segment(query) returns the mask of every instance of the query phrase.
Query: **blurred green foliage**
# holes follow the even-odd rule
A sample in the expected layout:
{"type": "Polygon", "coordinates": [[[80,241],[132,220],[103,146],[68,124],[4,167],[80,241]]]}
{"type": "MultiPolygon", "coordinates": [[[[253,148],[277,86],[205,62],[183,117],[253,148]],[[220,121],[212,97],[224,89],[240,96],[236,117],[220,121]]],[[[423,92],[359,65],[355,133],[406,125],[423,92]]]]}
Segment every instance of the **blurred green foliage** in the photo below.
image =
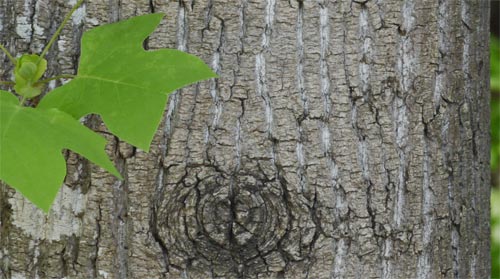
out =
{"type": "Polygon", "coordinates": [[[493,92],[500,93],[500,39],[493,36],[491,36],[490,39],[490,77],[491,91],[493,92]]]}
{"type": "Polygon", "coordinates": [[[500,205],[500,190],[494,189],[491,194],[491,246],[492,274],[492,278],[500,278],[500,205]]]}
{"type": "MultiPolygon", "coordinates": [[[[491,171],[498,171],[500,167],[500,109],[500,96],[496,97],[492,96],[491,105],[491,161],[491,171]]],[[[491,94],[494,95],[494,93],[491,94]]]]}

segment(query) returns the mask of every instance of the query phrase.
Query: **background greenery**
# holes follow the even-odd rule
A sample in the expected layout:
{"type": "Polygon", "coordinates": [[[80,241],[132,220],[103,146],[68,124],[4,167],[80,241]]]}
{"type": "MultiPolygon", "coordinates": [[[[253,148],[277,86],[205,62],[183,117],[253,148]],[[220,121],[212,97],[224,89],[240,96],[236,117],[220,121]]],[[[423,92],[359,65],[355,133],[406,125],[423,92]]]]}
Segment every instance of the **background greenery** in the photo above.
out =
{"type": "Polygon", "coordinates": [[[491,245],[492,267],[492,278],[500,278],[500,39],[496,38],[492,36],[490,40],[490,60],[491,74],[490,78],[491,90],[491,160],[492,182],[491,205],[491,245]]]}

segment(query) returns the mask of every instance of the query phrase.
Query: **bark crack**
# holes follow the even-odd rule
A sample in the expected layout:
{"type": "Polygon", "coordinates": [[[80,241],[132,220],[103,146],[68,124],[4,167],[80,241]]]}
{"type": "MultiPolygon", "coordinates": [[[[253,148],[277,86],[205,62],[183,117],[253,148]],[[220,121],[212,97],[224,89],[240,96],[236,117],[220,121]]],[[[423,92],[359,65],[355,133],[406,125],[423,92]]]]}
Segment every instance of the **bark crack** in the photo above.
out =
{"type": "Polygon", "coordinates": [[[99,252],[100,246],[101,230],[102,212],[101,203],[97,203],[97,209],[96,224],[94,238],[94,250],[95,250],[93,255],[91,258],[91,269],[93,277],[94,278],[98,278],[98,269],[97,264],[98,266],[99,252]]]}
{"type": "MultiPolygon", "coordinates": [[[[114,208],[114,219],[113,229],[115,233],[116,249],[116,262],[118,270],[118,278],[127,278],[128,274],[129,258],[128,259],[129,228],[130,222],[128,214],[129,205],[128,198],[129,200],[128,194],[129,190],[128,181],[127,160],[121,156],[117,149],[118,160],[117,158],[116,163],[117,167],[124,179],[116,182],[113,188],[114,208]]],[[[116,146],[119,147],[119,141],[116,137],[116,146]]]]}
{"type": "Polygon", "coordinates": [[[303,145],[304,137],[303,133],[302,122],[308,117],[308,107],[307,96],[304,81],[303,65],[304,55],[303,28],[303,3],[299,2],[296,26],[297,37],[296,35],[297,49],[297,72],[296,76],[297,80],[297,85],[302,105],[302,113],[297,120],[297,132],[296,130],[297,138],[296,151],[298,164],[297,171],[297,175],[299,178],[300,192],[307,192],[308,190],[305,161],[306,161],[303,145]]]}

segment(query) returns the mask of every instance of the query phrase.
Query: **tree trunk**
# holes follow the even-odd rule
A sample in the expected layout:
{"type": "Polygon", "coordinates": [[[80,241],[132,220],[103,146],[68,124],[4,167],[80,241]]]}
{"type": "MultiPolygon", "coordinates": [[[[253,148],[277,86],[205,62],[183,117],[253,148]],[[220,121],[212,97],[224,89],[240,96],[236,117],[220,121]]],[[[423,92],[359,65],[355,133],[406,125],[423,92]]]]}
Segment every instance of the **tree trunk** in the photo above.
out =
{"type": "MultiPolygon", "coordinates": [[[[171,94],[163,122],[148,154],[105,134],[110,140],[108,151],[125,178],[123,182],[74,154],[68,152],[68,176],[48,217],[8,186],[0,186],[0,278],[488,278],[490,272],[489,225],[489,1],[379,0],[365,1],[205,0],[177,1],[89,0],[77,11],[48,56],[50,76],[63,73],[76,73],[81,32],[92,27],[145,13],[163,12],[167,15],[158,29],[145,43],[146,48],[178,48],[201,57],[221,76],[171,94]]],[[[0,0],[0,39],[13,53],[40,52],[74,2],[63,0],[0,0]]],[[[2,53],[2,80],[9,79],[12,67],[2,53]]],[[[97,116],[84,120],[96,130],[106,131],[97,116]]]]}

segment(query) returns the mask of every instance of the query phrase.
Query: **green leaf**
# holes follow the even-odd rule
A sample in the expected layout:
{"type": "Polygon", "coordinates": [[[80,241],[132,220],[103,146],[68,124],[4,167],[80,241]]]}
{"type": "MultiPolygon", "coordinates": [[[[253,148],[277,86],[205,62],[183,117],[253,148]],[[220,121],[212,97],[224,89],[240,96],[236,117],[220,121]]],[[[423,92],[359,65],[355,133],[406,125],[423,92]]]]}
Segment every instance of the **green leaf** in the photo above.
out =
{"type": "Polygon", "coordinates": [[[38,207],[47,212],[63,182],[66,172],[66,163],[61,151],[66,148],[78,153],[120,178],[121,176],[110,161],[104,150],[106,144],[106,140],[81,124],[69,115],[56,109],[43,109],[18,106],[18,100],[15,96],[8,92],[0,90],[0,179],[20,192],[38,207]]]}
{"type": "Polygon", "coordinates": [[[37,81],[42,77],[45,72],[47,68],[47,61],[35,54],[25,54],[20,57],[17,61],[14,73],[16,83],[14,88],[18,94],[27,98],[31,98],[40,95],[42,90],[43,84],[38,84],[37,81]]]}
{"type": "Polygon", "coordinates": [[[159,23],[164,14],[150,14],[132,18],[124,21],[99,27],[84,33],[82,40],[80,63],[77,76],[70,82],[56,89],[47,95],[38,106],[42,108],[57,108],[77,118],[90,113],[99,113],[110,131],[124,140],[142,149],[147,151],[161,119],[169,92],[198,81],[216,76],[204,62],[195,56],[177,50],[167,49],[148,51],[143,50],[143,42],[159,23]]]}

